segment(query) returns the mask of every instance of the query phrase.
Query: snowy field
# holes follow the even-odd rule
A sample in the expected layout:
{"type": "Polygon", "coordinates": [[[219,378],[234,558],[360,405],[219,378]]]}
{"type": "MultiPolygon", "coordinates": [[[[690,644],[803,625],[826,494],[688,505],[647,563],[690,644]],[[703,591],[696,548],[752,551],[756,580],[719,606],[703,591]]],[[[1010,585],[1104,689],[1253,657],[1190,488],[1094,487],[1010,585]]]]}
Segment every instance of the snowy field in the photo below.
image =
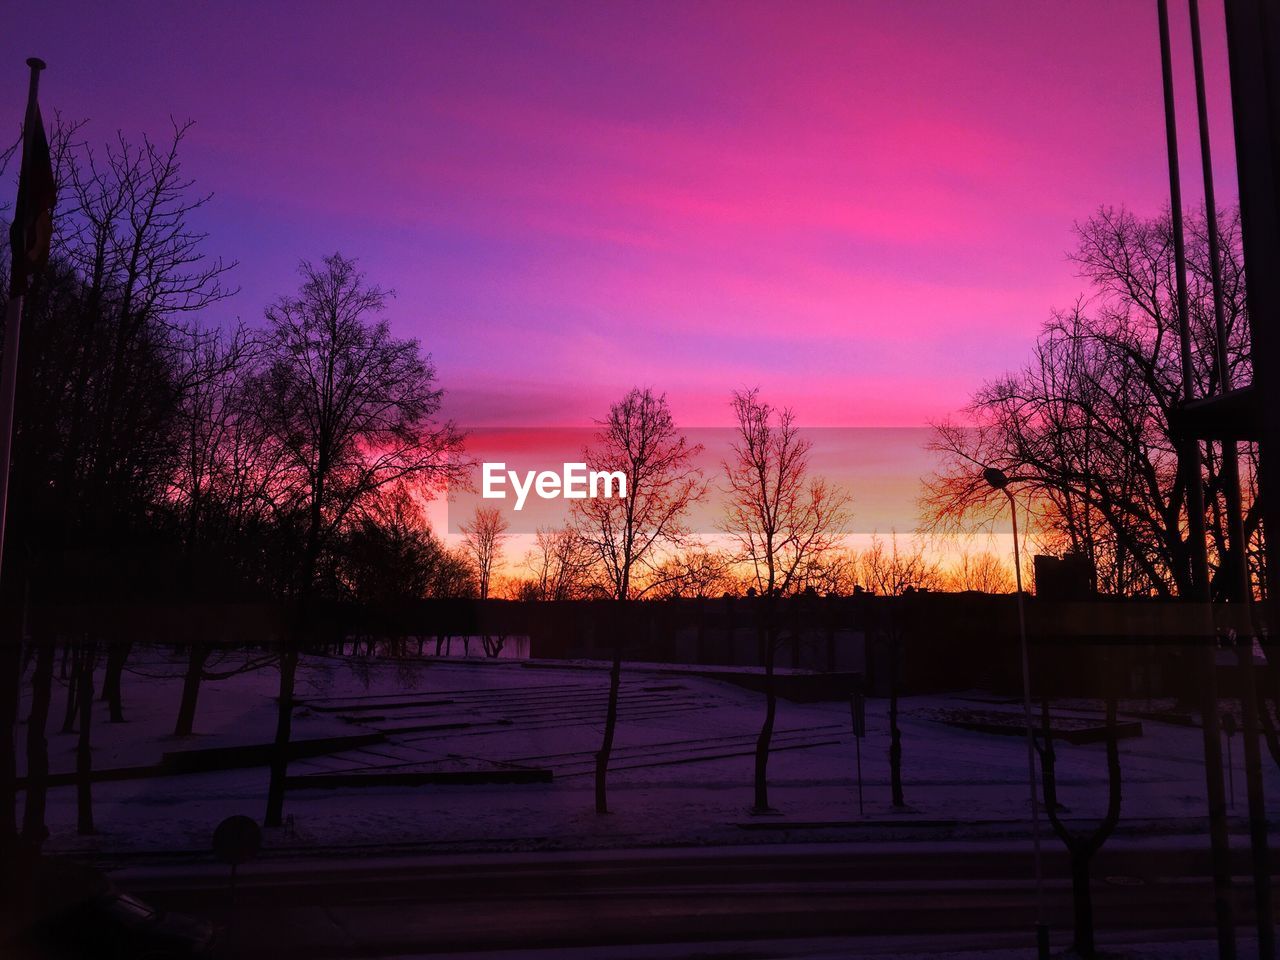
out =
{"type": "MultiPolygon", "coordinates": [[[[769,773],[774,816],[750,814],[754,742],[763,715],[763,697],[727,682],[649,665],[624,668],[617,737],[609,781],[611,815],[594,814],[592,769],[605,713],[607,674],[600,664],[435,659],[400,661],[307,657],[300,665],[294,741],[362,736],[371,741],[291,762],[286,811],[290,824],[267,839],[275,850],[415,846],[444,850],[507,850],[837,840],[1026,836],[1028,825],[1025,740],[956,728],[934,719],[944,712],[1017,713],[1018,704],[983,694],[904,698],[901,707],[905,809],[892,807],[889,787],[887,701],[870,700],[862,749],[865,814],[859,815],[849,704],[780,702],[769,773]],[[410,785],[387,785],[388,774],[410,785]]],[[[267,783],[266,767],[253,766],[204,773],[152,775],[94,783],[97,836],[76,837],[74,787],[50,789],[50,850],[90,850],[104,856],[206,851],[213,826],[231,813],[262,817],[267,783]]],[[[204,683],[193,737],[173,737],[183,664],[151,651],[139,651],[124,678],[125,724],[109,724],[105,704],[96,703],[93,733],[95,771],[157,766],[167,752],[269,743],[274,731],[277,675],[272,667],[204,683]]],[[[1122,739],[1123,801],[1120,834],[1203,834],[1204,792],[1199,728],[1143,718],[1141,736],[1122,739]]],[[[1106,798],[1104,747],[1058,745],[1060,793],[1066,819],[1084,821],[1101,814],[1106,798]]],[[[59,733],[66,688],[58,684],[49,716],[52,772],[73,770],[76,735],[59,733]]],[[[1062,716],[1101,719],[1100,705],[1076,702],[1055,708],[1062,716]]],[[[1243,830],[1243,780],[1237,748],[1233,829],[1243,830]]],[[[1125,703],[1124,720],[1163,704],[1125,703]]],[[[1280,788],[1274,764],[1264,763],[1271,798],[1280,788]]]]}

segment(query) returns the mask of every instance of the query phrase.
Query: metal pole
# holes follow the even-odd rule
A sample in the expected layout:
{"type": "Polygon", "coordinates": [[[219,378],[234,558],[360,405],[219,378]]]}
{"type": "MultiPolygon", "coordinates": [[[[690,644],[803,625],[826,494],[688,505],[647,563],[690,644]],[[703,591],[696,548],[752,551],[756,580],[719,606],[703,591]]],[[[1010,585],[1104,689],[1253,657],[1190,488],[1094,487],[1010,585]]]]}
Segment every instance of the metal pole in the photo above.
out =
{"type": "Polygon", "coordinates": [[[1010,504],[1012,527],[1020,643],[1023,703],[1026,734],[1027,757],[1034,854],[1034,865],[1036,889],[1036,928],[1038,956],[1044,960],[1049,957],[1048,929],[1045,922],[1041,838],[1035,756],[1034,733],[1031,704],[1029,658],[1024,599],[1021,571],[1016,502],[1008,488],[1002,488],[1010,504]]]}
{"type": "Polygon", "coordinates": [[[861,742],[865,732],[865,697],[860,685],[850,693],[851,730],[855,740],[856,752],[856,766],[859,813],[860,817],[864,814],[863,793],[863,781],[861,757],[861,742]]]}
{"type": "MultiPolygon", "coordinates": [[[[1236,642],[1243,721],[1244,752],[1256,921],[1260,960],[1274,960],[1275,940],[1271,887],[1270,860],[1259,742],[1260,729],[1253,663],[1253,636],[1251,632],[1236,642]]],[[[1225,393],[1233,388],[1222,281],[1219,226],[1217,216],[1198,0],[1189,0],[1189,11],[1206,216],[1206,227],[1214,308],[1216,352],[1220,392],[1225,393]]],[[[1229,533],[1230,554],[1222,559],[1233,575],[1227,579],[1230,598],[1247,609],[1252,606],[1252,590],[1248,568],[1237,444],[1233,437],[1222,439],[1222,476],[1229,533]]],[[[1228,736],[1228,772],[1231,779],[1231,802],[1234,807],[1234,772],[1231,760],[1231,744],[1228,736]]]]}
{"type": "Polygon", "coordinates": [[[17,358],[19,347],[23,297],[16,296],[9,298],[6,310],[2,365],[0,369],[0,569],[2,569],[5,538],[8,494],[17,376],[17,358]]]}
{"type": "MultiPolygon", "coordinates": [[[[1214,631],[1210,616],[1200,650],[1202,736],[1205,759],[1206,792],[1209,816],[1216,926],[1220,960],[1235,960],[1236,946],[1231,894],[1230,856],[1217,703],[1214,631]]],[[[1170,188],[1170,209],[1173,233],[1183,402],[1194,400],[1194,391],[1185,262],[1185,250],[1167,0],[1157,0],[1157,6],[1170,188]]],[[[1201,455],[1198,441],[1192,435],[1180,443],[1179,460],[1185,491],[1190,559],[1191,598],[1208,612],[1209,592],[1201,455]]]]}
{"type": "Polygon", "coordinates": [[[1229,807],[1234,810],[1234,770],[1231,741],[1229,734],[1226,739],[1226,759],[1228,782],[1229,807]]]}
{"type": "Polygon", "coordinates": [[[857,759],[858,792],[859,810],[859,816],[864,816],[863,781],[861,757],[861,737],[857,737],[856,753],[857,759]]]}
{"type": "MultiPolygon", "coordinates": [[[[3,356],[0,362],[0,571],[2,567],[4,551],[12,441],[14,429],[14,416],[23,296],[10,296],[6,310],[3,356]]],[[[39,74],[46,64],[37,58],[31,58],[27,60],[30,72],[26,117],[32,115],[38,92],[39,74]]],[[[28,134],[24,122],[23,139],[23,152],[24,160],[28,134]]],[[[15,286],[15,277],[10,277],[10,288],[15,286]]]]}

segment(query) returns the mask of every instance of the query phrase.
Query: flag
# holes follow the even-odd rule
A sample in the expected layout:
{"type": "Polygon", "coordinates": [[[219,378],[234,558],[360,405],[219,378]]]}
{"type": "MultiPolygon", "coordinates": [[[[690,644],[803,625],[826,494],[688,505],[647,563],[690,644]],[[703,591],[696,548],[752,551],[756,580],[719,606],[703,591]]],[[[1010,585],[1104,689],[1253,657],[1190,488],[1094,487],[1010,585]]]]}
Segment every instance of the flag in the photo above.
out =
{"type": "Polygon", "coordinates": [[[27,292],[29,276],[41,269],[47,260],[52,230],[52,214],[56,198],[56,186],[52,169],[49,147],[38,104],[34,96],[29,103],[23,129],[23,147],[17,199],[10,234],[13,260],[10,284],[10,297],[21,296],[27,292]]]}

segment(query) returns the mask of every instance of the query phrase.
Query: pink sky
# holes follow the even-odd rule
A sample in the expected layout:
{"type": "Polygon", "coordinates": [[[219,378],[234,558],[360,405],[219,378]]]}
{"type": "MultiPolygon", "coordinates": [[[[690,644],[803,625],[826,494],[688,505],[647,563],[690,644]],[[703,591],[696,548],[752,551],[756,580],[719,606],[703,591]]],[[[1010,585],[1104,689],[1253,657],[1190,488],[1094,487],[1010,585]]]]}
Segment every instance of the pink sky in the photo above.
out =
{"type": "MultiPolygon", "coordinates": [[[[1167,199],[1154,0],[1071,2],[656,3],[52,3],[16,5],[0,43],[11,122],[18,123],[28,54],[45,57],[44,112],[90,119],[90,137],[163,132],[169,115],[198,121],[186,154],[189,171],[216,197],[202,218],[213,251],[239,259],[240,295],[221,312],[257,320],[266,301],[293,287],[295,261],[337,250],[360,257],[370,277],[398,291],[391,318],[435,355],[452,413],[466,425],[583,424],[637,382],[666,390],[684,424],[724,424],[729,390],[754,383],[813,426],[915,426],[957,410],[979,382],[1019,363],[1051,306],[1067,304],[1081,288],[1064,259],[1073,221],[1108,203],[1153,215],[1167,199]]],[[[1235,196],[1220,10],[1204,3],[1221,200],[1235,196]]],[[[1184,6],[1172,2],[1183,117],[1184,191],[1189,203],[1200,195],[1184,6]]]]}

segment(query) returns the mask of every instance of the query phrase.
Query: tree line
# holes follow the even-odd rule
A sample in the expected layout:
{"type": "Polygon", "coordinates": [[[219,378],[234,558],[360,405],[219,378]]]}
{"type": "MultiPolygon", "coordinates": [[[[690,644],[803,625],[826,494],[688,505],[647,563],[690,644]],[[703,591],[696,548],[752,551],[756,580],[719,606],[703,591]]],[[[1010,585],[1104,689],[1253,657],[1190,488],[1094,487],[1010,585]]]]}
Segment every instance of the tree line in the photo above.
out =
{"type": "MultiPolygon", "coordinates": [[[[1261,733],[1275,762],[1280,763],[1280,698],[1274,674],[1252,673],[1255,636],[1270,666],[1280,661],[1280,650],[1264,617],[1269,556],[1258,489],[1258,448],[1248,439],[1229,439],[1189,444],[1183,421],[1184,371],[1197,398],[1211,398],[1252,379],[1239,209],[1185,213],[1186,311],[1179,303],[1179,269],[1172,213],[1143,218],[1125,209],[1104,208],[1075,227],[1076,246],[1068,255],[1088,289],[1068,308],[1054,311],[1033,342],[1030,359],[1020,368],[979,386],[962,420],[937,424],[930,446],[939,456],[939,467],[925,482],[921,507],[931,529],[950,532],[987,524],[1007,508],[980,475],[984,467],[996,466],[1010,476],[1042,551],[1086,557],[1097,593],[1119,597],[1197,597],[1195,527],[1187,511],[1201,493],[1209,570],[1208,597],[1214,604],[1233,603],[1247,608],[1253,636],[1237,639],[1232,631],[1216,641],[1234,647],[1241,669],[1242,707],[1256,696],[1261,733]],[[1185,364],[1179,329],[1185,319],[1191,347],[1185,364]]],[[[1048,698],[1041,698],[1041,731],[1036,742],[1050,823],[1070,854],[1075,912],[1075,949],[1083,956],[1095,955],[1089,863],[1118,823],[1122,790],[1116,727],[1118,683],[1104,655],[1098,665],[1110,688],[1105,698],[1107,793],[1105,812],[1093,829],[1076,833],[1060,819],[1048,698]]],[[[1217,701],[1207,694],[1201,711],[1218,711],[1217,701]]]]}
{"type": "MultiPolygon", "coordinates": [[[[1012,476],[1044,552],[1081,554],[1091,561],[1100,593],[1124,596],[1186,596],[1191,584],[1191,546],[1183,517],[1188,479],[1177,466],[1181,380],[1172,221],[1168,213],[1147,219],[1123,209],[1105,208],[1075,227],[1076,247],[1068,256],[1089,288],[1071,307],[1054,311],[1036,338],[1026,365],[979,386],[963,418],[937,424],[930,446],[940,457],[939,469],[926,480],[922,502],[925,521],[935,530],[967,529],[990,521],[1004,506],[981,477],[983,467],[998,466],[1012,476]]],[[[1214,600],[1227,600],[1234,567],[1244,564],[1257,597],[1265,594],[1265,550],[1256,482],[1257,450],[1253,443],[1241,443],[1245,548],[1243,557],[1231,548],[1221,447],[1207,444],[1203,484],[1214,600]]],[[[1188,215],[1186,251],[1193,380],[1197,397],[1214,396],[1225,376],[1219,368],[1207,221],[1203,211],[1188,215]]],[[[1228,383],[1250,381],[1248,330],[1238,208],[1218,213],[1228,383]]]]}
{"type": "MultiPolygon", "coordinates": [[[[28,719],[29,776],[40,783],[56,638],[36,635],[23,645],[25,612],[33,604],[171,599],[282,600],[297,606],[294,627],[275,652],[287,688],[314,598],[471,594],[474,576],[464,557],[433,536],[423,518],[423,502],[461,474],[463,435],[439,414],[442,395],[433,361],[416,340],[395,336],[385,315],[392,293],[368,281],[354,260],[339,253],[299,264],[298,288],[267,306],[260,325],[211,323],[206,316],[235,291],[228,283],[234,265],[211,256],[194,220],[209,199],[182,170],[181,153],[190,125],[175,125],[166,141],[120,137],[99,148],[82,139],[82,125],[58,121],[50,141],[60,197],[49,263],[25,297],[3,601],[6,657],[3,673],[4,823],[14,823],[12,738],[19,678],[33,660],[33,714],[28,719]]],[[[81,763],[88,762],[95,670],[101,666],[112,721],[124,720],[119,684],[131,643],[100,644],[91,635],[59,638],[72,663],[69,700],[78,700],[81,763]]],[[[176,733],[190,733],[209,652],[193,637],[176,733]]],[[[42,798],[28,794],[27,830],[38,838],[43,830],[42,798]]],[[[91,805],[82,802],[81,829],[93,830],[91,805]]]]}
{"type": "MultiPolygon", "coordinates": [[[[466,478],[465,436],[440,414],[443,393],[432,359],[417,340],[396,337],[386,316],[394,293],[368,280],[354,259],[339,253],[299,264],[296,288],[265,306],[261,323],[213,322],[208,317],[233,294],[233,264],[214,257],[195,221],[209,199],[183,171],[182,151],[191,126],[175,125],[166,139],[89,144],[80,124],[56,122],[51,141],[60,198],[49,262],[26,297],[3,609],[10,643],[3,675],[4,823],[16,823],[14,733],[20,679],[30,669],[32,696],[27,724],[28,786],[23,829],[34,841],[43,838],[48,723],[55,673],[67,684],[63,730],[77,733],[81,831],[94,831],[90,785],[92,701],[103,697],[113,723],[126,719],[121,680],[133,645],[127,637],[25,635],[25,613],[34,604],[171,600],[272,600],[290,611],[273,647],[230,664],[196,632],[176,640],[186,659],[175,735],[194,732],[202,681],[273,665],[279,672],[278,711],[266,823],[281,823],[299,657],[315,645],[318,601],[350,599],[374,604],[429,597],[490,597],[494,591],[507,525],[497,510],[481,509],[462,526],[462,545],[451,549],[427,524],[425,503],[466,478]]],[[[851,511],[850,496],[810,472],[810,447],[790,409],[772,406],[753,388],[729,396],[735,439],[715,478],[693,466],[700,448],[684,437],[663,394],[636,387],[610,407],[585,458],[591,470],[623,470],[631,482],[625,498],[580,501],[565,528],[540,531],[513,594],[526,599],[612,598],[622,605],[648,598],[754,593],[766,599],[758,636],[767,699],[757,755],[756,806],[768,807],[766,769],[776,707],[773,667],[783,635],[774,600],[799,593],[901,592],[949,585],[945,573],[915,544],[900,548],[896,535],[857,554],[843,546],[851,511]],[[714,484],[726,494],[719,550],[697,543],[686,525],[688,510],[714,484]]],[[[632,637],[615,641],[597,783],[597,810],[607,811],[606,776],[616,723],[620,668],[632,637]]],[[[962,588],[1009,589],[1009,579],[998,559],[980,554],[950,576],[962,588]]],[[[498,638],[484,638],[485,653],[501,652],[498,638]]]]}
{"type": "MultiPolygon", "coordinates": [[[[945,563],[927,539],[914,535],[901,537],[893,530],[887,535],[872,533],[865,548],[855,549],[840,543],[809,562],[793,576],[787,592],[847,597],[861,592],[895,597],[909,589],[947,592],[1013,593],[1015,586],[1012,564],[990,549],[961,548],[945,563]]],[[[577,536],[572,526],[538,528],[534,535],[534,546],[520,558],[515,574],[492,578],[497,587],[488,594],[521,601],[597,599],[608,595],[587,544],[577,536]]],[[[695,537],[693,543],[668,551],[640,579],[645,597],[657,600],[715,598],[744,596],[758,592],[754,572],[734,548],[711,545],[695,537]]],[[[494,570],[501,569],[505,562],[500,543],[494,570]]]]}

